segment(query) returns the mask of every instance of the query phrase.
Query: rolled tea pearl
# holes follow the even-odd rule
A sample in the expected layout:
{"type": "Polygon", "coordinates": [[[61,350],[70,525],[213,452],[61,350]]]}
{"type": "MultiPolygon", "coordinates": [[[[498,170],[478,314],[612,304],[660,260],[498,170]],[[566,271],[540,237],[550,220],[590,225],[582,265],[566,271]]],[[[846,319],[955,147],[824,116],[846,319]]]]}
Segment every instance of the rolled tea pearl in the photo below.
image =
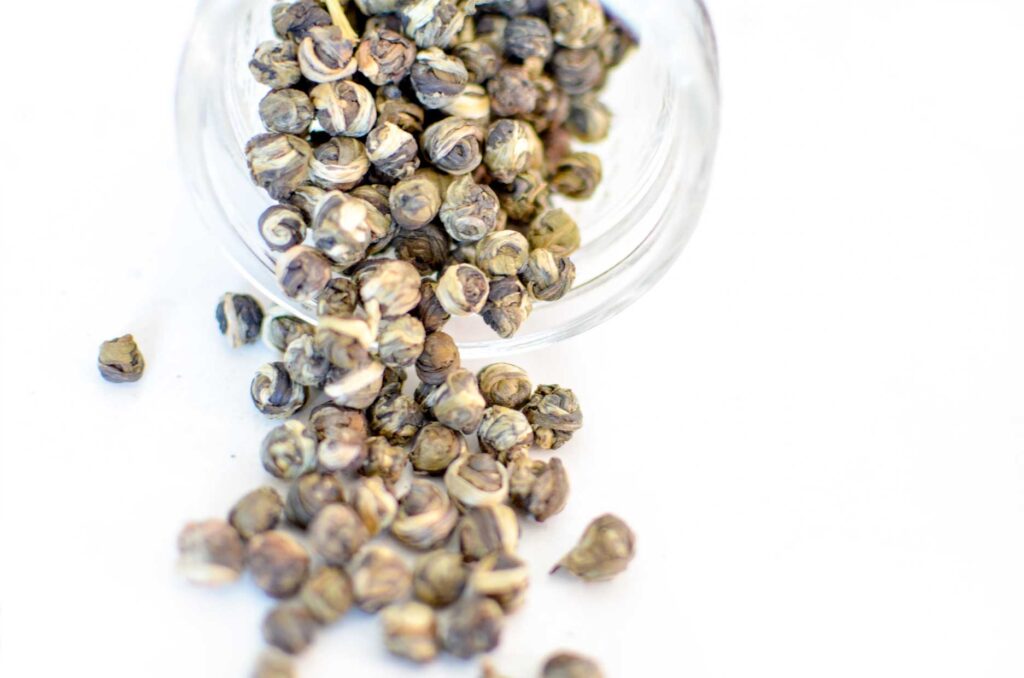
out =
{"type": "Polygon", "coordinates": [[[308,132],[315,113],[311,100],[306,93],[295,89],[282,89],[269,92],[261,101],[259,105],[259,114],[262,122],[269,131],[273,132],[305,136],[308,132]]]}
{"type": "Polygon", "coordinates": [[[424,132],[422,140],[424,151],[436,167],[450,174],[462,175],[472,173],[482,162],[481,144],[484,140],[484,131],[479,126],[456,117],[448,117],[432,125],[424,132]]]}
{"type": "Polygon", "coordinates": [[[351,81],[343,80],[317,85],[311,92],[311,98],[317,111],[317,118],[324,130],[333,136],[365,137],[372,129],[378,117],[374,98],[366,88],[351,81]]]}
{"type": "Polygon", "coordinates": [[[331,263],[319,250],[297,244],[286,252],[279,258],[276,267],[276,273],[278,281],[286,295],[299,301],[310,301],[326,287],[331,277],[331,263]]]}
{"type": "Polygon", "coordinates": [[[338,26],[312,27],[300,44],[298,51],[298,60],[303,76],[312,82],[319,83],[327,83],[350,78],[356,72],[355,44],[346,38],[338,26]]]}
{"type": "Polygon", "coordinates": [[[263,212],[259,219],[258,227],[260,235],[269,248],[275,251],[282,252],[302,243],[305,238],[307,226],[302,211],[297,208],[287,205],[273,205],[263,212]]]}

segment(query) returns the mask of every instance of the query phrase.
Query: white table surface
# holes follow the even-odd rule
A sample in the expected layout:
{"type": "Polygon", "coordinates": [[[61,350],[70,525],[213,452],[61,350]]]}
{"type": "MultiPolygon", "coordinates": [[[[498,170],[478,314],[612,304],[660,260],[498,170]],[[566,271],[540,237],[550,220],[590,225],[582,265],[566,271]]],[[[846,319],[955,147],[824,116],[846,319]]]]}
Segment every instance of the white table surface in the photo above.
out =
{"type": "MultiPolygon", "coordinates": [[[[566,513],[523,536],[535,581],[528,604],[510,623],[494,662],[511,678],[533,677],[547,652],[565,646],[599,658],[610,677],[1021,676],[1024,672],[1024,388],[1022,276],[1024,196],[1024,6],[1010,0],[780,0],[771,3],[715,0],[711,5],[721,44],[725,102],[721,148],[706,216],[685,255],[654,292],[619,317],[585,336],[520,361],[540,381],[569,384],[582,398],[588,426],[563,453],[575,490],[566,513]],[[544,573],[593,516],[611,509],[631,521],[639,536],[639,555],[626,575],[608,585],[588,586],[544,573]]],[[[217,336],[212,312],[218,294],[246,286],[208,241],[179,186],[174,147],[172,95],[177,63],[194,3],[13,3],[4,9],[4,91],[0,112],[0,227],[3,241],[0,400],[0,676],[245,676],[260,645],[259,619],[270,604],[249,581],[219,592],[192,589],[173,575],[175,535],[185,520],[223,514],[236,497],[265,480],[255,450],[269,424],[254,413],[246,392],[251,372],[270,355],[260,346],[232,352],[217,336]],[[129,330],[137,335],[149,365],[142,383],[118,387],[99,380],[93,364],[99,341],[129,330]]],[[[325,634],[300,664],[301,676],[477,676],[479,664],[447,661],[422,669],[389,659],[382,649],[376,620],[354,612],[325,634]]]]}

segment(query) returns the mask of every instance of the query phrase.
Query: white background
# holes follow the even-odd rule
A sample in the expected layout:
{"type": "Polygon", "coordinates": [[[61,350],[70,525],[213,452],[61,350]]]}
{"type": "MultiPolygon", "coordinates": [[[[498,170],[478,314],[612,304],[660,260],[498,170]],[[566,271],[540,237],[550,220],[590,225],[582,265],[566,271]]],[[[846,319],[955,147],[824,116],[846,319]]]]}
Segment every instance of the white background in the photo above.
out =
{"type": "MultiPolygon", "coordinates": [[[[533,676],[547,652],[565,646],[598,657],[611,677],[1024,676],[1024,379],[1021,264],[1024,251],[1024,6],[1014,0],[716,0],[711,6],[721,45],[725,106],[720,151],[707,212],[688,250],[655,291],[610,323],[578,339],[520,361],[540,380],[573,386],[584,403],[588,426],[564,452],[575,490],[567,512],[523,538],[535,580],[529,604],[509,625],[495,664],[512,678],[533,676]],[[607,585],[589,586],[544,574],[591,518],[608,509],[625,516],[639,533],[639,556],[627,574],[607,585]]],[[[248,581],[219,593],[192,589],[173,577],[174,537],[185,520],[223,514],[236,497],[264,480],[255,447],[269,425],[252,410],[246,391],[251,372],[269,356],[261,346],[231,352],[216,335],[212,309],[220,292],[245,286],[208,241],[178,185],[171,95],[193,2],[61,2],[5,5],[0,114],[1,279],[0,352],[0,676],[244,676],[260,644],[258,620],[269,604],[248,581]],[[137,334],[150,367],[134,387],[105,384],[94,371],[99,341],[126,331],[137,334]]],[[[479,664],[448,661],[424,670],[388,659],[381,648],[376,620],[354,612],[324,635],[300,665],[302,676],[477,676],[479,664]]]]}

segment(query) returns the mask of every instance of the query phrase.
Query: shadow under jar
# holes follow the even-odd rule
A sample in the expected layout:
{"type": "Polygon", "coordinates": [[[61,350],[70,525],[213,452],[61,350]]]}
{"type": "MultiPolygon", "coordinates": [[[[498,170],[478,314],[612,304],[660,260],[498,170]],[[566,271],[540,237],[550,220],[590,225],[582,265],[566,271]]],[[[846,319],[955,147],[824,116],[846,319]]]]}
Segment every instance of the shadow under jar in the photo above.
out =
{"type": "MultiPolygon", "coordinates": [[[[566,209],[579,223],[583,245],[572,257],[577,269],[575,288],[559,301],[535,304],[532,314],[515,336],[502,340],[478,316],[454,319],[445,329],[457,339],[463,359],[492,359],[535,348],[580,334],[620,312],[654,285],[683,250],[697,224],[706,197],[719,127],[718,61],[714,36],[706,9],[700,0],[612,0],[604,4],[639,36],[640,44],[610,75],[599,99],[611,109],[614,118],[609,137],[596,145],[574,141],[574,150],[596,153],[604,163],[604,178],[592,198],[580,202],[555,197],[554,206],[566,209]]],[[[273,201],[250,181],[243,150],[248,139],[264,130],[257,109],[268,89],[253,80],[247,65],[257,44],[273,37],[269,11],[277,0],[201,0],[179,75],[177,99],[178,147],[183,174],[201,217],[225,252],[251,282],[275,303],[310,321],[316,317],[314,305],[297,303],[280,293],[273,266],[280,253],[270,250],[257,231],[258,217],[273,201]]]]}

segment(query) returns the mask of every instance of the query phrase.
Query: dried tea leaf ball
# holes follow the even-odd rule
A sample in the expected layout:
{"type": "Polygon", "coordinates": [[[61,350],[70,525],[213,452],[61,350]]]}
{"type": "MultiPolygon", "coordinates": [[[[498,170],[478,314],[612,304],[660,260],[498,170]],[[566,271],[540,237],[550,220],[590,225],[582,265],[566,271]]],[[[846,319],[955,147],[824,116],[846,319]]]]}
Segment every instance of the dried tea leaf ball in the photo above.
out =
{"type": "Polygon", "coordinates": [[[541,678],[604,678],[604,675],[597,663],[590,659],[573,653],[565,652],[559,652],[547,659],[543,665],[541,678]]]}
{"type": "Polygon", "coordinates": [[[395,318],[415,309],[420,300],[421,277],[415,267],[406,261],[391,259],[378,259],[360,269],[356,277],[361,298],[366,305],[373,301],[379,305],[382,316],[386,318],[395,318]]]}
{"type": "Polygon", "coordinates": [[[534,157],[539,142],[535,132],[529,124],[518,120],[502,119],[495,122],[489,127],[486,139],[484,161],[489,171],[496,181],[507,184],[512,182],[517,176],[527,170],[536,161],[534,157]]]}
{"type": "Polygon", "coordinates": [[[453,429],[468,435],[476,431],[482,418],[485,407],[485,401],[478,388],[475,375],[466,369],[457,369],[450,373],[442,384],[438,385],[425,400],[425,405],[430,408],[437,421],[453,429]]]}
{"type": "Polygon", "coordinates": [[[571,389],[555,385],[540,385],[522,411],[534,428],[535,443],[543,449],[558,449],[571,438],[573,433],[581,428],[583,423],[583,415],[577,398],[571,389]]]}
{"type": "Polygon", "coordinates": [[[303,585],[300,591],[299,597],[304,606],[320,624],[330,624],[341,618],[353,605],[354,597],[350,579],[343,569],[327,566],[323,566],[316,570],[303,585]]]}
{"type": "Polygon", "coordinates": [[[464,175],[473,172],[482,162],[481,146],[484,141],[484,129],[478,125],[456,117],[447,117],[428,127],[422,137],[423,150],[435,167],[453,175],[464,175]]]}
{"type": "Polygon", "coordinates": [[[327,191],[310,183],[304,183],[296,188],[292,194],[286,199],[286,203],[300,210],[307,221],[312,219],[318,204],[327,191]]]}
{"type": "Polygon", "coordinates": [[[421,283],[421,300],[415,312],[423,324],[428,335],[440,331],[450,319],[450,315],[437,298],[436,290],[438,285],[431,280],[426,280],[421,283]]]}
{"type": "Polygon", "coordinates": [[[247,142],[245,152],[251,177],[255,184],[267,191],[270,196],[276,200],[285,199],[308,180],[312,150],[307,141],[295,135],[268,133],[258,135],[247,142]]]}
{"type": "Polygon", "coordinates": [[[303,335],[292,342],[286,349],[283,357],[283,361],[294,383],[312,387],[319,386],[323,381],[330,367],[330,363],[324,347],[317,342],[315,338],[308,335],[303,335]]]}
{"type": "Polygon", "coordinates": [[[211,519],[187,524],[178,536],[178,548],[179,554],[177,570],[185,579],[195,584],[217,586],[236,581],[240,577],[244,564],[244,545],[236,529],[222,519],[211,519]]]}
{"type": "Polygon", "coordinates": [[[289,297],[298,301],[310,301],[326,287],[331,278],[331,261],[316,249],[298,244],[284,253],[278,260],[276,266],[276,277],[283,292],[289,297]]]}
{"type": "Polygon", "coordinates": [[[410,397],[402,393],[399,385],[384,387],[381,394],[369,409],[369,419],[371,430],[374,434],[385,438],[394,445],[405,445],[414,437],[424,422],[423,408],[410,397]]]}
{"type": "Polygon", "coordinates": [[[370,406],[382,390],[385,367],[379,361],[371,361],[363,365],[349,369],[335,367],[330,370],[323,386],[324,393],[337,405],[358,409],[363,409],[370,406]]]}
{"type": "Polygon", "coordinates": [[[359,303],[358,288],[354,281],[343,277],[333,278],[317,299],[317,316],[332,316],[342,318],[352,317],[355,313],[359,303]]]}
{"type": "Polygon", "coordinates": [[[509,219],[519,222],[530,222],[539,214],[547,209],[550,193],[548,185],[539,172],[527,171],[514,177],[509,184],[496,190],[501,207],[508,215],[509,219]]]}
{"type": "Polygon", "coordinates": [[[463,434],[436,422],[431,422],[422,427],[416,435],[410,454],[410,461],[416,471],[433,475],[441,475],[458,458],[469,453],[469,449],[463,434]]]}
{"type": "Polygon", "coordinates": [[[504,65],[498,72],[487,84],[487,90],[491,98],[491,108],[495,115],[503,117],[519,116],[531,113],[536,108],[539,92],[529,71],[525,67],[514,65],[504,65]]]}
{"type": "Polygon", "coordinates": [[[398,502],[380,477],[370,477],[360,479],[353,492],[352,505],[362,520],[371,536],[376,535],[390,527],[398,511],[398,502]]]}
{"type": "Polygon", "coordinates": [[[286,309],[275,307],[265,314],[261,337],[265,345],[272,350],[283,353],[291,342],[300,336],[313,334],[315,330],[312,325],[294,316],[286,309]]]}
{"type": "Polygon", "coordinates": [[[456,553],[443,550],[435,550],[420,557],[416,562],[413,575],[413,583],[414,593],[417,599],[434,607],[445,607],[455,602],[461,595],[468,579],[468,570],[461,557],[456,553]]]}
{"type": "Polygon", "coordinates": [[[517,409],[523,407],[529,400],[534,390],[528,374],[521,368],[507,363],[496,363],[487,366],[480,371],[478,377],[480,391],[488,405],[517,409]]]}
{"type": "Polygon", "coordinates": [[[580,247],[580,234],[578,226],[575,221],[562,209],[554,209],[546,212],[535,219],[531,224],[527,233],[527,237],[533,249],[545,249],[556,255],[566,256],[570,255],[580,247]]]}
{"type": "Polygon", "coordinates": [[[422,228],[431,222],[437,215],[441,207],[442,197],[437,183],[426,175],[418,172],[412,176],[397,183],[390,192],[389,201],[392,216],[403,228],[412,230],[422,228]]]}
{"type": "Polygon", "coordinates": [[[448,47],[462,30],[467,15],[463,8],[464,3],[457,0],[407,0],[399,5],[398,10],[406,35],[415,41],[418,47],[434,49],[448,47]]]}
{"type": "Polygon", "coordinates": [[[467,175],[459,178],[450,185],[440,210],[440,217],[449,235],[457,242],[477,242],[493,231],[496,226],[500,209],[498,199],[495,193],[489,186],[477,184],[472,177],[467,175]]]}
{"type": "Polygon", "coordinates": [[[533,305],[532,299],[524,287],[515,276],[511,276],[491,280],[487,303],[481,312],[484,322],[502,338],[508,338],[517,333],[532,311],[533,305]]]}
{"type": "Polygon", "coordinates": [[[296,678],[297,674],[293,663],[288,655],[275,648],[271,648],[262,652],[251,674],[251,678],[296,678]]]}
{"type": "Polygon", "coordinates": [[[530,423],[522,412],[502,406],[491,406],[484,411],[482,420],[477,433],[482,450],[500,460],[509,460],[529,451],[533,443],[534,435],[530,423]]]}
{"type": "Polygon", "coordinates": [[[325,506],[316,514],[309,526],[309,536],[311,545],[328,565],[345,566],[370,539],[369,533],[358,514],[350,506],[335,503],[325,506]]]}
{"type": "Polygon", "coordinates": [[[316,148],[313,158],[310,162],[309,176],[311,181],[325,190],[348,190],[360,184],[368,172],[370,164],[366,149],[361,141],[351,138],[333,138],[316,148]]]}
{"type": "Polygon", "coordinates": [[[408,453],[404,448],[390,444],[385,438],[376,436],[368,439],[367,444],[368,455],[360,472],[363,476],[372,477],[380,477],[390,489],[393,489],[400,479],[409,462],[408,453]]]}
{"type": "Polygon", "coordinates": [[[468,83],[469,76],[465,66],[459,58],[448,55],[436,46],[421,50],[416,56],[416,61],[412,67],[410,77],[412,86],[418,100],[426,109],[439,109],[450,104],[463,90],[468,83]]]}
{"type": "Polygon", "coordinates": [[[372,234],[371,243],[367,250],[368,254],[377,254],[387,249],[398,233],[399,229],[398,224],[391,218],[389,201],[390,187],[380,184],[365,184],[352,190],[350,195],[363,200],[367,203],[368,219],[372,234]]]}
{"type": "Polygon", "coordinates": [[[480,85],[470,83],[451,103],[441,109],[444,113],[454,117],[464,119],[480,129],[480,144],[483,140],[483,133],[490,121],[491,115],[491,107],[490,98],[485,88],[480,85]]]}
{"type": "Polygon", "coordinates": [[[509,21],[504,36],[506,53],[521,60],[536,58],[546,62],[551,56],[554,49],[554,43],[550,26],[543,19],[533,16],[516,16],[509,21]]]}
{"type": "Polygon", "coordinates": [[[501,57],[490,42],[478,39],[471,41],[465,42],[455,46],[451,52],[462,61],[467,71],[470,83],[479,85],[484,83],[496,74],[502,63],[501,57]]]}
{"type": "Polygon", "coordinates": [[[378,120],[379,124],[390,122],[411,134],[418,134],[423,131],[424,126],[425,112],[422,106],[412,102],[403,96],[402,90],[395,85],[385,85],[378,89],[375,100],[378,113],[378,120]]]}
{"type": "Polygon", "coordinates": [[[412,575],[404,560],[393,550],[385,546],[369,545],[361,551],[353,562],[350,572],[356,603],[363,611],[373,613],[406,597],[412,589],[412,575]]]}
{"type": "Polygon", "coordinates": [[[305,238],[307,226],[304,214],[300,209],[289,205],[273,205],[263,212],[259,219],[258,226],[260,235],[269,248],[274,251],[283,252],[302,243],[305,238]]]}
{"type": "Polygon", "coordinates": [[[606,139],[609,133],[612,117],[610,110],[602,103],[598,99],[596,94],[591,92],[572,99],[568,118],[566,122],[566,128],[578,139],[585,142],[598,142],[606,139]]]}
{"type": "Polygon", "coordinates": [[[468,316],[481,311],[486,303],[489,292],[489,284],[485,275],[476,267],[469,264],[458,264],[447,267],[439,279],[436,292],[438,300],[447,312],[456,316],[468,316]]]}
{"type": "Polygon", "coordinates": [[[313,88],[310,95],[317,112],[317,119],[325,131],[332,136],[365,137],[372,129],[377,119],[376,104],[373,95],[364,87],[347,79],[335,82],[320,84],[313,88]]]}
{"type": "Polygon", "coordinates": [[[635,554],[635,535],[625,522],[611,514],[604,514],[590,523],[579,542],[555,567],[552,572],[564,568],[585,581],[601,581],[610,579],[625,570],[635,554]]]}
{"type": "Polygon", "coordinates": [[[461,600],[439,620],[439,637],[445,649],[456,657],[467,658],[494,650],[499,643],[504,622],[504,614],[499,604],[489,598],[469,597],[461,600]]]}
{"type": "Polygon", "coordinates": [[[443,267],[448,258],[451,242],[445,230],[434,224],[428,224],[421,228],[413,230],[402,230],[394,240],[395,253],[398,258],[414,265],[420,273],[428,275],[443,267]]]}
{"type": "Polygon", "coordinates": [[[433,609],[416,601],[386,607],[381,614],[386,646],[391,653],[417,662],[426,662],[435,658],[438,652],[436,637],[436,619],[433,609]]]}
{"type": "Polygon", "coordinates": [[[352,473],[361,468],[367,457],[367,450],[366,443],[367,435],[365,431],[352,428],[340,430],[331,436],[321,440],[318,444],[317,453],[318,464],[321,469],[332,472],[352,473]]]}
{"type": "Polygon", "coordinates": [[[461,363],[460,356],[457,346],[451,336],[440,331],[430,333],[426,338],[423,351],[416,361],[416,369],[417,375],[423,383],[430,385],[437,385],[443,383],[452,372],[460,367],[461,363]]]}
{"type": "Polygon", "coordinates": [[[407,38],[394,31],[383,28],[365,32],[357,52],[357,56],[359,71],[373,84],[379,86],[389,83],[400,83],[409,73],[415,60],[416,48],[407,38]]]}
{"type": "Polygon", "coordinates": [[[502,503],[507,499],[509,487],[508,473],[505,466],[487,454],[472,454],[457,460],[450,466],[445,474],[444,481],[450,496],[461,507],[493,506],[502,503]]]}
{"type": "MultiPolygon", "coordinates": [[[[372,231],[367,203],[363,200],[338,191],[332,191],[323,197],[318,206],[313,219],[312,228],[313,243],[333,261],[345,267],[355,264],[364,258],[372,237],[372,231]]],[[[328,281],[318,291],[323,290],[328,281]]]]}
{"type": "Polygon", "coordinates": [[[571,289],[575,280],[576,272],[575,266],[568,257],[558,255],[548,249],[538,248],[531,251],[527,264],[520,273],[520,279],[524,284],[528,293],[535,299],[542,301],[555,301],[565,296],[571,289]]]}
{"type": "Polygon", "coordinates": [[[382,321],[378,340],[380,360],[389,367],[401,368],[408,367],[414,364],[423,352],[426,337],[426,333],[421,321],[409,315],[405,315],[394,319],[386,319],[382,321]]]}
{"type": "Polygon", "coordinates": [[[557,51],[552,61],[555,78],[560,87],[567,93],[571,95],[581,95],[600,87],[604,81],[606,73],[599,51],[593,49],[565,49],[557,51]]]}
{"type": "Polygon", "coordinates": [[[301,137],[307,135],[315,113],[312,102],[306,93],[295,89],[282,89],[269,92],[261,101],[259,105],[259,115],[265,127],[271,132],[296,135],[301,137]]]}
{"type": "Polygon", "coordinates": [[[513,504],[530,514],[537,522],[542,522],[563,510],[567,502],[570,488],[567,474],[561,460],[556,457],[547,462],[532,460],[525,456],[513,461],[509,467],[510,481],[510,497],[513,504]]]}
{"type": "Polygon", "coordinates": [[[580,152],[569,154],[558,163],[551,181],[552,188],[560,194],[573,199],[583,199],[591,197],[596,190],[602,179],[602,165],[599,157],[590,153],[580,152]]]}
{"type": "Polygon", "coordinates": [[[471,574],[468,585],[470,590],[476,595],[485,596],[498,602],[506,613],[510,613],[522,606],[529,583],[529,570],[525,561],[513,553],[502,551],[496,551],[481,560],[471,574]]]}
{"type": "Polygon", "coordinates": [[[597,43],[605,30],[605,12],[599,0],[548,0],[548,19],[553,32],[554,42],[567,48],[578,49],[591,46],[597,43]]]}
{"type": "Polygon", "coordinates": [[[490,233],[483,238],[477,243],[475,260],[478,267],[490,277],[515,276],[525,267],[529,257],[530,247],[529,243],[525,236],[515,231],[509,230],[503,230],[490,233]]]}
{"type": "Polygon", "coordinates": [[[248,542],[246,554],[246,563],[256,585],[270,596],[277,598],[284,598],[295,594],[306,579],[309,569],[310,559],[305,547],[289,534],[278,530],[273,530],[256,535],[248,542]]]}
{"type": "Polygon", "coordinates": [[[355,73],[357,66],[355,54],[356,46],[354,42],[346,38],[339,27],[332,25],[311,27],[298,47],[298,61],[302,74],[307,80],[317,83],[328,83],[349,78],[355,73]]]}
{"type": "Polygon", "coordinates": [[[105,380],[115,383],[135,382],[142,378],[145,367],[145,361],[132,335],[128,334],[116,339],[103,342],[100,347],[97,364],[100,374],[105,380]]]}
{"type": "Polygon", "coordinates": [[[280,89],[290,87],[298,83],[302,76],[297,58],[296,46],[292,42],[267,41],[258,45],[249,64],[249,69],[254,78],[260,83],[273,89],[280,89]]]}
{"type": "Polygon", "coordinates": [[[320,318],[315,335],[317,343],[322,347],[333,366],[347,370],[354,370],[371,362],[370,349],[378,330],[376,320],[371,321],[356,317],[345,317],[325,316],[320,318]]]}
{"type": "Polygon", "coordinates": [[[265,641],[272,646],[289,654],[298,654],[305,650],[313,641],[317,628],[317,621],[310,611],[299,601],[288,601],[279,604],[270,610],[264,619],[262,626],[262,632],[265,641]]]}
{"type": "Polygon", "coordinates": [[[291,523],[299,527],[305,528],[323,508],[329,505],[342,503],[344,499],[344,489],[339,480],[333,474],[312,472],[303,475],[293,482],[288,492],[285,507],[286,516],[291,523]]]}
{"type": "Polygon", "coordinates": [[[273,25],[275,31],[280,38],[299,41],[306,37],[313,27],[331,25],[331,17],[321,4],[315,0],[302,0],[292,3],[283,3],[275,6],[272,11],[273,25]]]}
{"type": "Polygon", "coordinates": [[[365,417],[361,411],[338,406],[333,403],[324,403],[314,408],[310,414],[309,427],[314,433],[318,441],[339,436],[345,431],[351,429],[366,436],[368,429],[365,417]]]}
{"type": "Polygon", "coordinates": [[[291,416],[305,405],[307,394],[305,387],[294,382],[289,375],[285,365],[279,362],[262,365],[251,382],[250,393],[253,403],[260,412],[273,419],[283,419],[291,416]]]}
{"type": "Polygon", "coordinates": [[[392,122],[384,122],[369,133],[366,144],[369,160],[380,174],[393,181],[398,181],[412,176],[419,167],[419,147],[413,136],[392,122]]]}
{"type": "Polygon", "coordinates": [[[228,521],[243,539],[249,539],[256,535],[273,529],[277,526],[285,504],[277,490],[268,486],[263,486],[246,494],[236,502],[229,512],[228,521]]]}
{"type": "Polygon", "coordinates": [[[272,429],[261,442],[261,462],[269,474],[282,479],[293,479],[312,470],[316,462],[316,439],[300,421],[290,420],[272,429]]]}
{"type": "Polygon", "coordinates": [[[425,550],[436,547],[443,543],[453,531],[458,520],[458,514],[449,497],[441,487],[426,479],[418,478],[413,480],[408,492],[399,503],[399,511],[391,527],[392,534],[401,542],[413,548],[425,550]]]}
{"type": "MultiPolygon", "coordinates": [[[[534,84],[537,91],[537,98],[535,106],[532,112],[524,115],[524,119],[531,123],[538,132],[543,132],[547,131],[553,133],[561,131],[561,127],[567,119],[571,109],[570,97],[554,80],[546,76],[542,76],[534,78],[534,84]]],[[[565,139],[569,139],[571,135],[565,131],[565,139]]],[[[548,147],[552,145],[550,141],[546,141],[548,147]]]]}
{"type": "Polygon", "coordinates": [[[515,513],[509,506],[502,504],[470,508],[462,518],[457,531],[460,550],[466,561],[471,562],[480,560],[493,553],[501,551],[515,552],[518,546],[520,537],[520,527],[515,513]]]}

